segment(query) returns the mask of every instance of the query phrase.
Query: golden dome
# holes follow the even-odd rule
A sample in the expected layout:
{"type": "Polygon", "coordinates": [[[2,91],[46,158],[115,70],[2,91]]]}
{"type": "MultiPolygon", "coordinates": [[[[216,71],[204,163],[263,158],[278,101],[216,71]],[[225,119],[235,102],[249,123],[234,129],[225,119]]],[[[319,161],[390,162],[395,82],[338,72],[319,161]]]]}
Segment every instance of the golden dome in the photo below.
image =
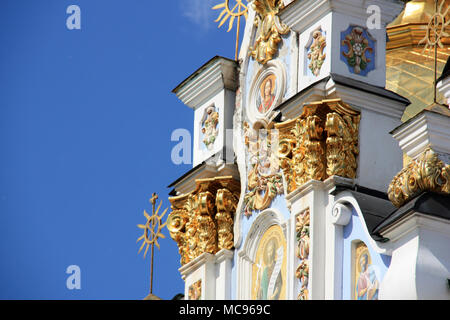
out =
{"type": "MultiPolygon", "coordinates": [[[[406,109],[402,120],[405,121],[412,117],[434,102],[434,50],[424,51],[424,43],[420,43],[426,36],[427,27],[430,20],[435,13],[435,0],[413,0],[407,3],[403,12],[387,27],[388,38],[386,56],[386,88],[399,94],[407,98],[411,101],[411,105],[406,109]]],[[[450,38],[442,38],[443,48],[438,48],[437,75],[439,77],[450,54],[450,38]]],[[[439,4],[445,1],[441,13],[445,13],[450,4],[450,0],[440,0],[439,4]]],[[[443,98],[438,91],[437,101],[443,101],[443,98]]],[[[450,28],[445,30],[450,33],[450,28]]]]}

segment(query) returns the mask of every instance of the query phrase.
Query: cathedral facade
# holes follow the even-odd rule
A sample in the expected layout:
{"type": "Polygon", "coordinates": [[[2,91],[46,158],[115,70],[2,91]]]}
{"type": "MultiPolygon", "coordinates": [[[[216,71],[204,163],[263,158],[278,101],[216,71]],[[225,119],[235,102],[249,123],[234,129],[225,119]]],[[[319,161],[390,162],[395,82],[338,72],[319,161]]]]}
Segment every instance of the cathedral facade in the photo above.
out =
{"type": "Polygon", "coordinates": [[[245,9],[246,24],[238,57],[234,60],[217,56],[208,61],[173,90],[177,97],[194,112],[193,168],[171,184],[171,209],[167,226],[180,254],[180,275],[185,282],[185,300],[233,299],[277,300],[340,299],[372,300],[381,299],[450,299],[450,113],[446,99],[450,97],[450,65],[444,66],[450,54],[447,1],[414,0],[406,3],[398,0],[252,0],[245,9]],[[424,50],[430,41],[430,19],[441,17],[441,36],[428,51],[424,50]],[[438,71],[440,79],[433,79],[438,71]]]}

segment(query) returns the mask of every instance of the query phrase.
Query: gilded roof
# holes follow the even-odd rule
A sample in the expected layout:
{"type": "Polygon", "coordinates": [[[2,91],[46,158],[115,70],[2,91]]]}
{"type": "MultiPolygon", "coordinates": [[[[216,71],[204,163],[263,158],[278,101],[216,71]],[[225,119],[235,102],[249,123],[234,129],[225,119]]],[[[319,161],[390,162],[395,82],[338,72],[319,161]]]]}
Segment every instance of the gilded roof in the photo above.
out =
{"type": "MultiPolygon", "coordinates": [[[[424,46],[418,43],[425,37],[428,24],[435,11],[435,0],[414,0],[407,3],[403,12],[387,27],[388,37],[386,59],[386,88],[395,92],[407,98],[411,101],[411,105],[406,108],[402,121],[406,121],[433,103],[434,97],[434,91],[433,87],[434,79],[434,50],[423,52],[424,46]]],[[[442,38],[443,48],[438,48],[437,73],[437,77],[441,74],[443,69],[450,54],[450,38],[442,38]]],[[[443,10],[445,12],[450,3],[450,0],[446,0],[443,10]]],[[[438,101],[443,101],[442,95],[438,92],[438,101]]],[[[450,33],[450,29],[446,31],[450,33]]]]}

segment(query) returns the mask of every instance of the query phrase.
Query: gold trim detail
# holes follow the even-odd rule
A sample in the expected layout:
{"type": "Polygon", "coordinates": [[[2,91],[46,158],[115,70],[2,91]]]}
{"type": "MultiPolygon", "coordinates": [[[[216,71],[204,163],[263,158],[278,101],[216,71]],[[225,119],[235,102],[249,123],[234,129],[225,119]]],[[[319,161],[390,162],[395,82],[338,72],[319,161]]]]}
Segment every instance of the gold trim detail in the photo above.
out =
{"type": "Polygon", "coordinates": [[[217,253],[220,249],[232,249],[234,241],[233,232],[234,213],[237,205],[240,193],[240,183],[230,176],[196,180],[196,189],[190,193],[169,198],[171,205],[171,212],[168,218],[167,225],[171,238],[176,241],[178,246],[182,265],[186,264],[205,252],[213,254],[217,253]]]}
{"type": "Polygon", "coordinates": [[[293,191],[311,179],[322,181],[333,175],[354,179],[356,177],[359,134],[360,113],[354,110],[339,99],[333,99],[305,104],[301,115],[295,119],[274,125],[279,131],[279,152],[280,164],[286,180],[288,193],[293,191]]]}
{"type": "Polygon", "coordinates": [[[421,193],[421,192],[428,191],[440,193],[450,194],[450,165],[447,165],[439,159],[437,154],[432,149],[428,147],[423,153],[413,160],[403,169],[396,175],[390,184],[388,190],[388,197],[395,206],[400,207],[421,193]]]}
{"type": "Polygon", "coordinates": [[[296,236],[298,244],[297,249],[297,258],[301,260],[300,264],[296,270],[296,276],[300,281],[300,291],[297,300],[308,300],[309,293],[308,289],[309,275],[309,263],[310,235],[310,213],[309,208],[303,212],[297,216],[296,223],[296,236]]]}
{"type": "Polygon", "coordinates": [[[282,40],[281,35],[287,34],[289,31],[289,27],[283,24],[277,15],[284,5],[282,0],[254,0],[252,5],[256,13],[256,16],[254,24],[258,29],[254,45],[250,49],[249,55],[251,56],[261,64],[265,64],[272,59],[277,52],[279,44],[282,40]]]}

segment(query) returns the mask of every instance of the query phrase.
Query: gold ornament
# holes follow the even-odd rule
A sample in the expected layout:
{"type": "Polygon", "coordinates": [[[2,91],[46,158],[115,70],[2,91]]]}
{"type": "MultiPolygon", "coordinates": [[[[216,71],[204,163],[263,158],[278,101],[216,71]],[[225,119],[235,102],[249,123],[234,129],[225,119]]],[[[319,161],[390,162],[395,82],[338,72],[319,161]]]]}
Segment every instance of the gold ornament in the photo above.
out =
{"type": "Polygon", "coordinates": [[[233,229],[234,215],[240,192],[240,184],[230,176],[220,177],[196,180],[196,189],[188,194],[168,198],[170,199],[172,212],[169,215],[167,225],[171,238],[177,242],[181,258],[180,262],[183,265],[193,260],[197,257],[206,252],[212,254],[216,253],[222,249],[232,249],[234,245],[233,229]]]}
{"type": "Polygon", "coordinates": [[[255,42],[249,53],[253,58],[263,65],[270,61],[278,51],[279,44],[282,40],[281,35],[287,34],[289,31],[289,27],[283,24],[277,15],[284,5],[282,0],[253,0],[253,7],[256,12],[255,25],[258,29],[255,42]]]}
{"type": "Polygon", "coordinates": [[[289,193],[293,191],[311,179],[322,181],[334,175],[352,179],[356,177],[358,149],[358,141],[360,114],[339,99],[325,100],[304,105],[302,114],[295,119],[276,124],[274,128],[279,130],[279,150],[280,164],[285,177],[289,193]]]}
{"type": "Polygon", "coordinates": [[[146,248],[144,254],[145,259],[148,250],[151,245],[151,267],[150,290],[150,294],[152,294],[153,276],[153,268],[154,248],[155,244],[159,250],[160,248],[159,243],[156,241],[160,238],[166,238],[161,232],[162,228],[166,226],[167,222],[163,224],[162,219],[167,212],[168,208],[165,209],[163,213],[159,216],[158,214],[162,204],[162,200],[155,212],[155,205],[158,198],[157,194],[153,193],[150,203],[152,204],[152,217],[144,209],[144,215],[147,220],[145,225],[139,224],[138,223],[137,227],[144,230],[143,235],[138,238],[137,241],[138,242],[142,240],[142,244],[138,252],[139,254],[146,245],[146,248]]]}
{"type": "Polygon", "coordinates": [[[236,17],[237,19],[237,26],[236,41],[235,58],[236,62],[238,60],[239,38],[240,28],[240,24],[241,16],[244,16],[247,20],[247,14],[248,10],[247,6],[242,3],[242,0],[236,0],[235,6],[230,10],[229,5],[230,0],[225,0],[224,2],[217,5],[212,8],[214,10],[223,9],[219,15],[215,22],[220,22],[218,27],[220,28],[226,21],[230,18],[227,32],[231,31],[236,17]]]}
{"type": "Polygon", "coordinates": [[[437,154],[432,149],[428,147],[425,151],[412,161],[394,177],[388,188],[388,197],[395,206],[400,207],[411,200],[422,192],[427,191],[450,194],[450,165],[447,165],[439,159],[437,154]]]}
{"type": "Polygon", "coordinates": [[[429,50],[429,51],[434,50],[434,104],[439,104],[437,100],[437,70],[438,50],[438,46],[442,49],[444,49],[444,46],[441,41],[443,37],[450,37],[450,33],[446,32],[446,28],[450,25],[450,20],[448,16],[450,10],[450,6],[448,6],[445,12],[443,11],[446,0],[442,0],[442,1],[438,9],[438,0],[435,0],[436,7],[435,13],[430,19],[427,28],[425,36],[418,44],[425,44],[422,54],[429,50]]]}

